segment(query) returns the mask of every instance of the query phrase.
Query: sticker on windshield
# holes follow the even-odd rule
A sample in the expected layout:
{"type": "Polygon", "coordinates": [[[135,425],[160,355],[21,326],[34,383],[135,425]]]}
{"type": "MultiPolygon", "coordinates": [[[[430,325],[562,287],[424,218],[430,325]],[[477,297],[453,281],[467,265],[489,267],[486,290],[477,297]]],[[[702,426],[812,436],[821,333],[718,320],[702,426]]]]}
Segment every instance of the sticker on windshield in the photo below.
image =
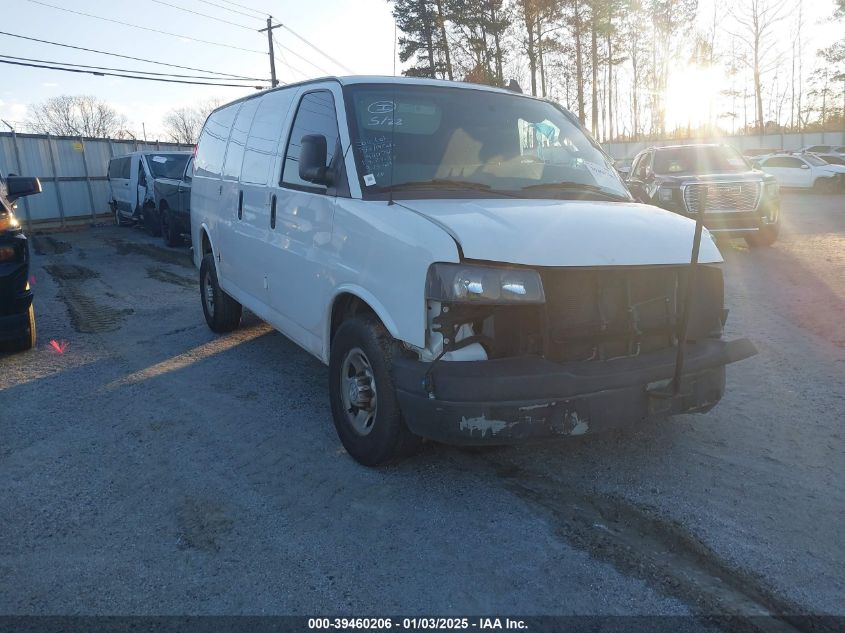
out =
{"type": "Polygon", "coordinates": [[[585,161],[583,163],[591,174],[597,185],[606,187],[617,190],[619,189],[619,180],[615,173],[606,167],[595,163],[585,161]]]}
{"type": "Polygon", "coordinates": [[[162,156],[154,156],[152,159],[153,162],[160,163],[165,163],[167,162],[167,158],[162,156]]]}
{"type": "Polygon", "coordinates": [[[368,174],[364,175],[364,181],[365,185],[370,186],[372,186],[376,184],[376,179],[374,175],[372,174],[368,174]]]}

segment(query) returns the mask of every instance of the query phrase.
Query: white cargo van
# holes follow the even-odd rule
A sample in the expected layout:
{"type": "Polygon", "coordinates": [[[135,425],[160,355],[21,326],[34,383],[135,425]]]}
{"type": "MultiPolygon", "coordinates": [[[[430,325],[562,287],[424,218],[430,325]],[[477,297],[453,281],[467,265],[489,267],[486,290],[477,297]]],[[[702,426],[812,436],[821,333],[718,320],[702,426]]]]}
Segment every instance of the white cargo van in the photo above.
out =
{"type": "Polygon", "coordinates": [[[154,182],[159,178],[180,179],[191,156],[190,151],[137,151],[126,155],[112,158],[109,162],[108,173],[110,196],[110,207],[116,224],[120,225],[138,221],[142,222],[153,235],[159,235],[161,231],[160,211],[154,189],[154,182]]]}
{"type": "Polygon", "coordinates": [[[205,317],[212,331],[225,332],[237,328],[245,306],[329,366],[329,394],[335,427],[348,453],[366,465],[382,464],[411,453],[424,438],[459,444],[493,444],[590,433],[660,415],[707,411],[721,399],[725,384],[725,365],[756,353],[748,340],[725,341],[721,255],[705,229],[698,256],[692,259],[696,221],[634,201],[606,155],[570,112],[550,102],[484,86],[419,79],[356,77],[323,79],[267,91],[220,107],[209,116],[198,143],[191,201],[192,237],[205,317]]]}

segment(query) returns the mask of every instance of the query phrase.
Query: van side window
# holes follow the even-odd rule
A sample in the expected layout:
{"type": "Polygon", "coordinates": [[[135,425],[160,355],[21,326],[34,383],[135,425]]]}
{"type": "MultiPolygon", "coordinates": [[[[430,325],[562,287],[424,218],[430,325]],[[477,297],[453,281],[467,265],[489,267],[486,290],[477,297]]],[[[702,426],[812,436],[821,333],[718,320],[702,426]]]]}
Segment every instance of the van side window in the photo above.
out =
{"type": "Polygon", "coordinates": [[[254,98],[243,102],[234,122],[227,147],[223,169],[223,178],[227,180],[239,180],[241,173],[241,168],[248,135],[258,103],[258,99],[254,98]]]}
{"type": "Polygon", "coordinates": [[[143,187],[147,186],[146,171],[143,164],[143,160],[139,160],[138,165],[138,186],[143,186],[143,187]]]}
{"type": "Polygon", "coordinates": [[[121,166],[122,166],[120,158],[114,158],[109,161],[108,172],[108,177],[112,179],[121,178],[121,166]]]}
{"type": "Polygon", "coordinates": [[[198,143],[196,162],[196,176],[217,177],[221,175],[225,152],[230,130],[240,104],[232,104],[211,114],[203,130],[198,143]]]}
{"type": "Polygon", "coordinates": [[[334,99],[332,93],[328,91],[317,91],[305,94],[300,102],[292,128],[286,152],[282,177],[282,184],[295,188],[318,192],[325,192],[328,188],[299,179],[299,171],[298,162],[302,137],[307,135],[320,134],[326,137],[327,152],[326,167],[330,166],[338,149],[339,134],[334,99]]]}
{"type": "Polygon", "coordinates": [[[255,100],[258,104],[247,142],[241,173],[241,182],[253,184],[267,184],[282,134],[282,129],[292,102],[292,90],[269,91],[255,100]]]}
{"type": "Polygon", "coordinates": [[[131,175],[131,157],[127,157],[120,158],[120,164],[119,177],[125,179],[130,179],[131,175]]]}

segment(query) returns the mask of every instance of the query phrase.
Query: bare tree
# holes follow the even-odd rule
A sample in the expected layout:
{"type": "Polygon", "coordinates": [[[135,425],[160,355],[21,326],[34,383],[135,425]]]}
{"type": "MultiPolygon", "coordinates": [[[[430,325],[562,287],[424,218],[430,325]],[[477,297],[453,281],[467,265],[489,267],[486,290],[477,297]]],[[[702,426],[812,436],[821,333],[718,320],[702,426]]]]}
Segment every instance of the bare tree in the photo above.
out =
{"type": "Polygon", "coordinates": [[[219,106],[223,100],[213,98],[192,107],[175,108],[168,112],[163,121],[165,132],[173,142],[185,144],[195,144],[204,123],[210,112],[219,106]]]}
{"type": "Polygon", "coordinates": [[[778,60],[771,55],[776,44],[774,26],[781,21],[788,17],[787,0],[744,0],[730,11],[739,28],[738,32],[730,34],[745,45],[747,55],[744,58],[746,65],[751,69],[756,107],[756,125],[760,134],[764,132],[765,123],[763,109],[762,84],[762,76],[776,66],[778,60]]]}
{"type": "Polygon", "coordinates": [[[122,137],[126,123],[126,118],[109,105],[93,96],[87,95],[61,95],[30,106],[27,124],[34,132],[65,136],[80,136],[100,138],[122,137]]]}

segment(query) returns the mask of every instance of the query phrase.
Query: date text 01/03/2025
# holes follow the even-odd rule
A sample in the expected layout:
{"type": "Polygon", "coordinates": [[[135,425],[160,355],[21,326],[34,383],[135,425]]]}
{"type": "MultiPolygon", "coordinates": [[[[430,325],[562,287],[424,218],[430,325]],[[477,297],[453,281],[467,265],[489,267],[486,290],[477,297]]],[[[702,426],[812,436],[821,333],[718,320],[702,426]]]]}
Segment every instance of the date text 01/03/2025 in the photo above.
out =
{"type": "Polygon", "coordinates": [[[527,626],[524,620],[518,619],[492,617],[474,618],[452,618],[415,617],[407,618],[308,618],[308,630],[393,630],[459,630],[463,629],[496,630],[525,630],[527,626]]]}

